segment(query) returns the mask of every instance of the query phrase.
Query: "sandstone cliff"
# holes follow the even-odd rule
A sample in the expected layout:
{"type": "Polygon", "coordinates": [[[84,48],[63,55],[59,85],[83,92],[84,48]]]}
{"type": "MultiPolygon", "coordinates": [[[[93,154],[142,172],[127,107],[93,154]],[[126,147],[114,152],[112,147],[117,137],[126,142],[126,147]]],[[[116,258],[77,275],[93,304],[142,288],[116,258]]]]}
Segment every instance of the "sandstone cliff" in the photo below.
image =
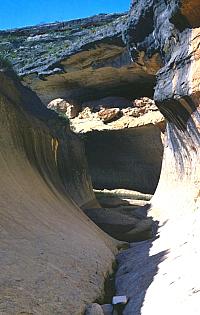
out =
{"type": "Polygon", "coordinates": [[[28,89],[23,87],[17,78],[10,73],[0,71],[0,127],[1,131],[0,144],[1,148],[0,157],[0,197],[1,237],[0,241],[1,249],[1,283],[0,292],[1,300],[0,313],[9,315],[18,313],[35,314],[83,314],[86,304],[93,301],[102,295],[105,277],[112,268],[116,243],[105,234],[86,217],[77,205],[89,204],[94,205],[94,195],[91,189],[91,183],[87,171],[87,167],[82,146],[77,137],[71,133],[65,120],[59,119],[56,114],[46,109],[35,94],[28,89]]]}
{"type": "MultiPolygon", "coordinates": [[[[169,193],[174,197],[184,191],[181,203],[184,209],[187,204],[187,198],[193,201],[194,210],[197,206],[199,187],[198,188],[199,176],[199,120],[199,47],[200,33],[199,28],[191,28],[198,26],[198,21],[199,5],[194,0],[189,6],[188,1],[172,1],[169,3],[161,0],[159,4],[154,1],[149,1],[145,7],[143,1],[133,1],[132,8],[129,19],[128,25],[128,29],[125,34],[125,38],[130,49],[133,59],[138,60],[140,53],[145,54],[147,59],[159,51],[165,65],[160,70],[157,75],[157,82],[154,97],[156,104],[168,121],[163,166],[163,172],[158,192],[162,192],[168,200],[169,193]],[[185,9],[194,7],[194,11],[185,9]],[[143,24],[143,32],[140,31],[143,24]],[[148,23],[151,27],[146,27],[148,23]],[[191,12],[195,11],[195,15],[191,12]]],[[[171,198],[165,204],[168,210],[170,206],[169,201],[175,199],[171,198]]],[[[157,192],[154,200],[156,201],[157,192]]]]}
{"type": "Polygon", "coordinates": [[[153,241],[149,241],[139,244],[133,244],[131,249],[119,256],[120,267],[118,272],[116,284],[118,294],[125,294],[129,296],[130,300],[123,313],[124,315],[133,314],[199,314],[199,268],[197,262],[199,258],[199,228],[200,196],[199,192],[200,176],[200,145],[199,124],[200,120],[199,105],[199,82],[200,64],[199,59],[200,53],[199,49],[200,35],[199,23],[200,19],[200,6],[198,1],[156,1],[152,0],[147,1],[137,0],[132,2],[132,7],[129,17],[128,26],[124,36],[134,61],[139,60],[141,54],[149,58],[159,52],[164,64],[158,73],[154,97],[157,105],[166,118],[167,122],[163,162],[160,180],[154,196],[151,201],[150,214],[160,222],[157,236],[153,241]]]}
{"type": "MultiPolygon", "coordinates": [[[[128,296],[128,302],[123,311],[123,315],[170,314],[186,314],[199,315],[199,236],[200,196],[199,189],[200,175],[199,94],[200,53],[199,49],[200,31],[200,1],[176,0],[133,0],[129,15],[95,17],[88,20],[80,21],[70,26],[66,23],[5,32],[0,34],[1,41],[11,54],[15,40],[24,35],[22,49],[27,50],[27,43],[35,41],[46,49],[49,43],[53,47],[55,32],[51,37],[50,30],[52,26],[58,35],[57,42],[66,40],[66,47],[54,58],[57,52],[48,53],[44,59],[34,53],[34,59],[26,64],[16,55],[11,56],[16,70],[26,84],[36,91],[45,104],[56,98],[70,99],[80,104],[111,96],[125,97],[129,100],[144,96],[153,96],[158,107],[167,120],[162,167],[159,184],[153,197],[144,208],[155,221],[153,227],[154,239],[132,244],[129,249],[118,255],[119,267],[116,276],[116,294],[128,296]],[[75,46],[69,43],[68,30],[77,41],[75,46]],[[83,36],[83,41],[78,42],[79,36],[83,36]]],[[[24,311],[37,311],[45,314],[68,311],[70,315],[83,312],[84,304],[95,300],[100,293],[106,271],[110,269],[116,244],[90,221],[71,200],[72,199],[80,206],[93,207],[87,213],[98,222],[99,209],[95,209],[95,200],[83,157],[83,149],[76,137],[67,126],[57,120],[54,114],[44,109],[36,96],[17,81],[1,74],[1,162],[2,186],[1,190],[2,242],[3,249],[7,253],[2,264],[4,270],[2,295],[9,297],[3,305],[3,311],[8,309],[10,313],[24,305],[24,311]],[[71,303],[66,301],[66,296],[74,297],[71,303]],[[80,301],[75,292],[81,295],[80,301]]],[[[127,155],[133,153],[133,147],[137,146],[136,163],[142,155],[143,160],[161,164],[160,146],[155,155],[153,138],[160,141],[160,134],[155,135],[155,130],[152,125],[139,128],[115,128],[119,120],[107,123],[115,127],[104,126],[100,133],[93,130],[86,141],[87,151],[102,154],[102,147],[99,142],[107,143],[117,150],[110,150],[107,162],[113,165],[116,157],[120,159],[117,149],[123,137],[131,143],[131,150],[124,149],[121,160],[126,161],[126,175],[129,171],[127,155]],[[151,136],[148,142],[148,154],[142,149],[140,140],[133,141],[133,135],[141,138],[151,136]],[[99,140],[94,150],[94,138],[99,140]]],[[[155,189],[159,173],[154,179],[155,169],[148,174],[148,185],[155,189]]],[[[104,219],[107,209],[103,209],[102,224],[109,224],[104,219]]],[[[141,176],[145,185],[148,168],[141,176]]],[[[120,226],[121,217],[115,219],[120,226]]],[[[104,162],[101,171],[107,166],[104,162]]],[[[118,175],[117,182],[123,179],[118,175]]],[[[106,119],[105,111],[101,116],[106,119]]],[[[133,183],[129,177],[127,183],[133,183]]],[[[16,46],[16,53],[21,50],[16,46]]]]}

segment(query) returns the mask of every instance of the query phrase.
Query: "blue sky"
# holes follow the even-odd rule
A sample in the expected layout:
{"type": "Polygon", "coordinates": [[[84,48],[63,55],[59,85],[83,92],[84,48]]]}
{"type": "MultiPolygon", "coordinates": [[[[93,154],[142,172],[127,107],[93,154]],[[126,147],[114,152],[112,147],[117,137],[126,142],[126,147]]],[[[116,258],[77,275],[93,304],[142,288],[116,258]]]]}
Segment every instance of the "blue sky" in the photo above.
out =
{"type": "Polygon", "coordinates": [[[47,22],[61,21],[90,16],[99,13],[108,13],[128,11],[130,4],[131,0],[0,0],[0,29],[6,29],[31,25],[47,22]]]}

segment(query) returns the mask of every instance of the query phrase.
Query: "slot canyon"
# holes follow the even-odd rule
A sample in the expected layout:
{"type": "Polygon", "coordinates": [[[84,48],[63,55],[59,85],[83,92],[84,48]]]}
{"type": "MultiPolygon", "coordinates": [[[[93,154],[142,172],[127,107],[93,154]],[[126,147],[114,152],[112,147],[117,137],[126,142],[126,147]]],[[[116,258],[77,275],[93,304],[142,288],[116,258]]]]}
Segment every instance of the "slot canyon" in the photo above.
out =
{"type": "Polygon", "coordinates": [[[200,111],[199,106],[200,82],[200,3],[196,0],[132,0],[130,10],[124,13],[102,14],[75,20],[0,31],[0,51],[6,54],[9,61],[0,55],[0,266],[0,314],[83,315],[134,315],[183,314],[200,315],[200,277],[198,272],[200,257],[199,233],[200,223],[200,111]],[[123,305],[112,305],[113,296],[127,298],[123,305]]]}

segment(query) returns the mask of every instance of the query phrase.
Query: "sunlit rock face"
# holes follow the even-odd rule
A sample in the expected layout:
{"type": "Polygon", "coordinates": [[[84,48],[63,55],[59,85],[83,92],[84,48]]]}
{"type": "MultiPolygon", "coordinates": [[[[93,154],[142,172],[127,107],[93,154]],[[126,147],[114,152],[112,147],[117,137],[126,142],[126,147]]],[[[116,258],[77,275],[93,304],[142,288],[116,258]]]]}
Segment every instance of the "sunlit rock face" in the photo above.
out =
{"type": "Polygon", "coordinates": [[[71,132],[66,120],[59,119],[55,113],[46,109],[36,95],[30,90],[22,86],[19,80],[10,74],[0,71],[0,206],[0,213],[1,223],[0,236],[1,258],[0,294],[1,298],[0,314],[63,314],[80,315],[84,313],[86,304],[93,302],[103,294],[105,276],[111,271],[117,244],[105,234],[80,210],[79,206],[87,205],[92,207],[96,205],[82,145],[78,137],[71,132]]]}
{"type": "Polygon", "coordinates": [[[123,313],[124,315],[169,314],[199,314],[199,267],[197,263],[200,257],[199,244],[200,212],[200,195],[199,191],[200,177],[200,110],[199,106],[200,87],[199,83],[200,63],[199,59],[200,53],[199,47],[200,39],[200,4],[196,1],[133,1],[128,24],[128,28],[125,37],[133,59],[137,60],[142,53],[149,57],[159,51],[163,61],[164,65],[157,74],[157,82],[154,97],[157,105],[168,121],[166,131],[164,149],[164,155],[160,180],[156,191],[151,203],[150,214],[160,222],[157,236],[153,241],[149,241],[139,244],[133,244],[132,248],[118,257],[119,269],[116,282],[117,294],[126,294],[130,299],[123,313]]]}
{"type": "MultiPolygon", "coordinates": [[[[177,198],[181,212],[191,210],[196,211],[199,207],[199,191],[200,169],[199,161],[200,149],[200,144],[199,125],[200,121],[199,106],[199,84],[200,62],[199,58],[200,54],[199,48],[200,36],[200,29],[186,29],[180,35],[178,45],[174,47],[171,58],[164,68],[158,74],[158,82],[156,87],[155,96],[157,105],[168,120],[164,157],[163,164],[163,169],[160,183],[158,193],[162,191],[162,198],[165,198],[167,207],[171,206],[167,195],[169,190],[172,197],[177,198]],[[168,165],[171,165],[169,169],[168,165]]],[[[157,203],[156,199],[156,195],[153,202],[157,203]]],[[[171,205],[173,209],[173,202],[171,205]]]]}
{"type": "MultiPolygon", "coordinates": [[[[191,28],[198,26],[199,6],[196,1],[176,1],[147,1],[146,5],[141,1],[133,1],[127,28],[124,35],[132,57],[135,61],[143,54],[150,57],[159,51],[161,57],[165,65],[160,70],[157,75],[157,82],[154,95],[154,99],[157,105],[168,121],[166,140],[166,154],[172,154],[169,160],[165,157],[163,163],[163,174],[161,177],[161,183],[164,182],[163,190],[168,197],[167,186],[176,195],[176,191],[179,186],[180,192],[186,178],[191,181],[196,188],[188,189],[188,185],[185,183],[186,194],[183,194],[185,197],[192,192],[194,193],[194,201],[198,190],[198,175],[193,175],[190,173],[199,174],[198,170],[199,164],[199,114],[199,48],[200,32],[199,28],[191,28]],[[162,181],[163,176],[170,180],[168,186],[166,180],[162,181]],[[171,176],[167,173],[177,174],[178,178],[175,179],[175,175],[171,176]],[[177,189],[172,188],[172,180],[177,189]],[[182,184],[177,186],[177,180],[182,184]],[[166,167],[171,164],[173,167],[166,167]]],[[[168,208],[168,203],[164,203],[168,208]]],[[[156,201],[157,193],[154,199],[156,201]]]]}
{"type": "Polygon", "coordinates": [[[174,200],[175,196],[178,201],[175,206],[180,206],[181,210],[188,208],[188,203],[193,210],[198,209],[199,193],[199,141],[199,95],[200,91],[199,78],[200,65],[199,56],[200,29],[191,27],[198,27],[199,7],[196,1],[157,1],[149,1],[144,5],[144,1],[138,0],[133,2],[126,30],[124,36],[132,57],[136,61],[142,53],[149,57],[159,51],[163,61],[164,65],[157,74],[157,82],[154,95],[154,100],[161,111],[168,121],[165,145],[165,149],[161,179],[158,189],[153,200],[153,204],[167,209],[174,208],[174,200]],[[170,193],[174,198],[168,198],[170,193]],[[159,197],[159,193],[162,193],[162,198],[159,197]]]}

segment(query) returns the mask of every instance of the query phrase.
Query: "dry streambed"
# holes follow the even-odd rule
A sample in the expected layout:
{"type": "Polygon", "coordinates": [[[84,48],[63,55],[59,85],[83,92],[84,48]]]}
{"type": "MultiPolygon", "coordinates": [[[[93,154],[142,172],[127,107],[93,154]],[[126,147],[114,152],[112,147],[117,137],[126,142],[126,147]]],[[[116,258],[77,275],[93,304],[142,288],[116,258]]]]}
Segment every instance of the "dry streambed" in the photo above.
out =
{"type": "Polygon", "coordinates": [[[94,190],[97,199],[101,207],[101,208],[86,209],[85,212],[94,222],[106,232],[117,239],[122,241],[123,246],[116,258],[116,265],[114,268],[114,273],[107,280],[105,284],[105,293],[104,298],[88,306],[85,315],[121,315],[129,300],[129,294],[127,294],[127,288],[126,283],[127,279],[123,279],[124,274],[128,272],[128,276],[133,277],[135,273],[135,268],[131,269],[133,258],[136,259],[138,252],[137,248],[144,248],[144,250],[151,244],[153,236],[156,230],[156,224],[151,217],[147,217],[147,213],[152,195],[124,189],[109,190],[105,189],[103,190],[94,190]],[[116,295],[122,297],[116,302],[113,297],[116,295]]]}

